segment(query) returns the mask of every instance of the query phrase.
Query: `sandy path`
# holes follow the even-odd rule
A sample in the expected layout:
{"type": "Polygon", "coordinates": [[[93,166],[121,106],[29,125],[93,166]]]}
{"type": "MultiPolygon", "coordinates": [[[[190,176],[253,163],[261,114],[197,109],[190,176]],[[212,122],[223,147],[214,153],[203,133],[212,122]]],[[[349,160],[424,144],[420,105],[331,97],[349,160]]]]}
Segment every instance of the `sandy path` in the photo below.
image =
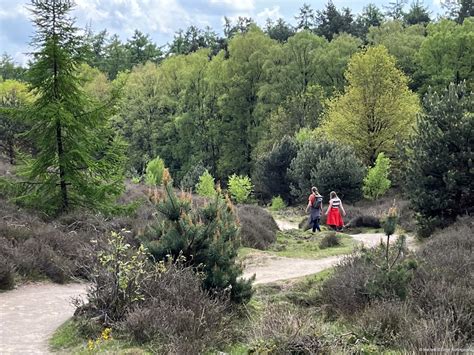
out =
{"type": "MultiPolygon", "coordinates": [[[[73,315],[74,309],[70,298],[85,294],[86,285],[82,284],[59,285],[50,283],[39,283],[22,286],[12,291],[0,293],[0,355],[33,354],[48,354],[48,340],[56,329],[73,315]]],[[[336,265],[344,256],[334,256],[315,260],[279,257],[261,253],[252,257],[245,269],[243,277],[248,278],[256,274],[256,284],[266,283],[305,276],[313,274],[336,265]]],[[[368,246],[373,246],[379,243],[384,234],[374,233],[372,234],[359,234],[352,237],[368,246]]],[[[278,225],[282,230],[298,228],[297,223],[277,220],[278,225]]]]}
{"type": "Polygon", "coordinates": [[[22,286],[17,289],[0,294],[0,354],[16,354],[48,354],[48,340],[57,328],[73,315],[74,309],[71,303],[71,298],[85,293],[85,284],[73,284],[61,285],[49,283],[39,283],[22,286]]]}
{"type": "MultiPolygon", "coordinates": [[[[281,257],[269,255],[265,253],[255,253],[246,263],[243,278],[249,278],[256,275],[255,284],[261,284],[311,275],[336,265],[344,256],[343,255],[335,256],[319,259],[305,259],[281,257]]],[[[352,238],[368,247],[372,247],[378,245],[382,237],[385,242],[385,235],[382,233],[366,233],[362,234],[351,235],[352,238]]],[[[297,223],[277,219],[276,222],[281,230],[298,229],[297,223]]],[[[413,238],[408,238],[407,242],[410,248],[413,246],[413,238]]],[[[395,241],[397,237],[391,238],[391,243],[395,241]]]]}

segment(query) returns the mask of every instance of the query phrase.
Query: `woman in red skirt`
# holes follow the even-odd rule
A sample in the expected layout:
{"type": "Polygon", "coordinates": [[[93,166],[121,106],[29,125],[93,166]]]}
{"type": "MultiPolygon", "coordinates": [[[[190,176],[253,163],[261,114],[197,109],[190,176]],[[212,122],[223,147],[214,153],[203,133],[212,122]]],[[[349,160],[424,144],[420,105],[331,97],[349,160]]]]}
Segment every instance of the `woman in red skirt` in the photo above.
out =
{"type": "Polygon", "coordinates": [[[325,214],[327,218],[326,224],[334,230],[342,230],[344,223],[340,213],[338,208],[340,208],[344,216],[346,215],[345,211],[343,207],[342,202],[337,195],[333,190],[330,194],[330,199],[328,208],[325,214]]]}

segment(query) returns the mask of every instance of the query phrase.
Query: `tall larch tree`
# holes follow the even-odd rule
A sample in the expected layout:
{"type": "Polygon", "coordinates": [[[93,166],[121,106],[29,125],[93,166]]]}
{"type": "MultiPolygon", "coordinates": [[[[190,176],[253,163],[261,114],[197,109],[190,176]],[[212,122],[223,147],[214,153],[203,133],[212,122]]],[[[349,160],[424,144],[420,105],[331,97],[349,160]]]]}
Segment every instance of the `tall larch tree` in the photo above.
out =
{"type": "Polygon", "coordinates": [[[73,207],[100,208],[106,207],[122,189],[122,148],[108,128],[107,109],[94,105],[95,101],[87,96],[80,86],[81,82],[78,73],[79,65],[84,62],[84,44],[69,14],[74,4],[71,0],[32,0],[31,7],[36,32],[32,43],[36,50],[33,54],[34,59],[29,72],[29,77],[36,100],[29,115],[33,125],[29,133],[37,153],[26,165],[23,175],[27,189],[20,200],[35,203],[51,213],[60,213],[68,211],[73,207]]]}

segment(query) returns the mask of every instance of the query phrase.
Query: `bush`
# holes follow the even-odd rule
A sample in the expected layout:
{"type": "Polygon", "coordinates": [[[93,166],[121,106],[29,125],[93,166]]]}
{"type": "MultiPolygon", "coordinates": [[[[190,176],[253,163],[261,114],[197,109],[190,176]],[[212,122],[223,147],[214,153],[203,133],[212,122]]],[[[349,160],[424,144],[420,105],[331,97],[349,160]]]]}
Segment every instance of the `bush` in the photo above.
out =
{"type": "Polygon", "coordinates": [[[206,197],[215,197],[217,193],[215,187],[215,183],[214,179],[210,173],[206,170],[205,170],[203,174],[199,177],[199,180],[195,187],[196,187],[196,192],[199,196],[206,197]]]}
{"type": "Polygon", "coordinates": [[[419,117],[417,124],[417,134],[412,136],[406,153],[406,157],[408,162],[406,171],[407,187],[413,209],[418,213],[419,236],[426,237],[431,235],[436,228],[445,227],[455,221],[457,216],[474,213],[474,180],[472,176],[472,133],[474,129],[473,109],[474,93],[467,92],[465,84],[452,84],[440,94],[436,92],[429,92],[424,99],[425,114],[419,117]]]}
{"type": "Polygon", "coordinates": [[[169,256],[176,260],[180,257],[184,257],[188,265],[192,265],[206,274],[203,284],[204,289],[217,292],[227,289],[231,289],[231,299],[236,302],[247,302],[252,294],[251,281],[238,278],[242,273],[241,265],[236,264],[237,250],[239,245],[238,228],[234,207],[230,201],[218,195],[201,206],[192,206],[192,195],[186,194],[178,198],[171,184],[164,180],[165,198],[157,204],[157,209],[160,214],[158,221],[147,232],[142,239],[145,245],[157,262],[163,260],[169,256]]]}
{"type": "Polygon", "coordinates": [[[338,246],[340,245],[340,241],[335,232],[329,232],[331,233],[325,235],[321,240],[319,243],[319,246],[321,249],[325,249],[331,247],[338,246]]]}
{"type": "MultiPolygon", "coordinates": [[[[312,179],[311,172],[317,166],[321,159],[325,157],[329,152],[336,148],[335,144],[323,140],[321,141],[311,140],[303,143],[299,148],[295,157],[291,162],[288,174],[291,180],[291,194],[299,200],[305,199],[310,192],[311,187],[316,185],[312,179]]],[[[319,191],[323,191],[321,188],[319,191]]]]}
{"type": "MultiPolygon", "coordinates": [[[[373,249],[363,250],[362,254],[356,254],[346,257],[335,269],[333,276],[324,282],[321,288],[320,296],[329,313],[335,313],[350,317],[362,310],[372,301],[379,300],[402,300],[406,299],[416,263],[403,256],[391,267],[386,267],[385,252],[385,247],[378,247],[373,249]]],[[[399,247],[391,246],[389,250],[392,257],[399,254],[399,247]]]]}
{"type": "Polygon", "coordinates": [[[390,170],[390,159],[383,154],[385,153],[379,153],[376,160],[374,167],[370,168],[364,180],[363,192],[365,197],[371,200],[374,200],[385,194],[388,190],[390,188],[391,182],[388,178],[390,170]]]}
{"type": "Polygon", "coordinates": [[[244,203],[248,201],[249,197],[253,190],[253,186],[250,178],[246,176],[238,176],[234,174],[229,177],[228,189],[231,196],[233,200],[237,203],[244,203]]]}
{"type": "Polygon", "coordinates": [[[271,207],[270,205],[270,210],[275,211],[279,211],[285,208],[286,206],[286,205],[284,201],[280,196],[277,196],[272,198],[271,207]]]}
{"type": "Polygon", "coordinates": [[[145,179],[147,184],[151,186],[157,186],[161,185],[163,177],[165,166],[164,162],[160,157],[156,157],[156,158],[152,160],[147,164],[146,171],[145,179]]]}
{"type": "Polygon", "coordinates": [[[258,206],[250,205],[239,205],[237,208],[237,215],[240,222],[240,237],[242,246],[264,250],[266,249],[276,241],[276,235],[279,228],[272,216],[264,209],[258,206]]]}
{"type": "Polygon", "coordinates": [[[338,146],[330,150],[317,164],[311,171],[311,178],[320,191],[324,191],[328,192],[332,190],[337,191],[338,196],[344,201],[351,202],[359,200],[362,196],[362,184],[365,172],[364,166],[356,156],[352,149],[344,146],[338,146]]]}
{"type": "Polygon", "coordinates": [[[0,260],[0,290],[8,290],[13,289],[13,288],[15,284],[14,273],[14,269],[13,265],[11,261],[7,259],[2,257],[0,260]]]}
{"type": "Polygon", "coordinates": [[[278,195],[288,202],[292,202],[292,197],[290,193],[290,180],[288,174],[288,169],[292,160],[296,157],[297,148],[295,143],[292,138],[285,136],[278,144],[274,145],[272,149],[269,153],[258,158],[255,163],[255,169],[252,175],[252,180],[255,185],[255,192],[256,196],[264,201],[268,201],[273,196],[278,195]]]}
{"type": "Polygon", "coordinates": [[[106,243],[101,243],[97,252],[97,260],[93,266],[90,274],[91,280],[91,285],[87,292],[87,304],[77,303],[78,309],[75,314],[80,314],[90,319],[99,317],[104,326],[112,326],[117,322],[122,321],[127,313],[135,305],[144,299],[144,294],[143,287],[146,271],[148,255],[142,246],[137,249],[133,249],[131,245],[127,243],[123,235],[113,232],[106,243]]]}
{"type": "Polygon", "coordinates": [[[181,180],[180,185],[181,188],[188,191],[194,191],[196,187],[200,180],[200,178],[207,170],[202,163],[203,162],[199,162],[188,170],[185,174],[181,180]]]}
{"type": "Polygon", "coordinates": [[[280,354],[313,354],[321,352],[323,347],[321,340],[316,336],[311,324],[311,316],[307,310],[303,310],[293,307],[289,304],[267,304],[262,314],[259,319],[255,320],[255,324],[252,328],[252,346],[251,353],[280,354]]]}
{"type": "Polygon", "coordinates": [[[204,353],[206,349],[220,345],[228,336],[227,331],[229,327],[227,313],[228,304],[224,298],[212,297],[201,288],[202,280],[191,268],[183,267],[179,264],[169,264],[164,272],[156,273],[145,282],[143,290],[145,295],[144,301],[132,309],[127,315],[120,327],[124,334],[129,334],[134,341],[143,342],[159,341],[161,345],[160,353],[188,354],[195,353],[204,353]]]}

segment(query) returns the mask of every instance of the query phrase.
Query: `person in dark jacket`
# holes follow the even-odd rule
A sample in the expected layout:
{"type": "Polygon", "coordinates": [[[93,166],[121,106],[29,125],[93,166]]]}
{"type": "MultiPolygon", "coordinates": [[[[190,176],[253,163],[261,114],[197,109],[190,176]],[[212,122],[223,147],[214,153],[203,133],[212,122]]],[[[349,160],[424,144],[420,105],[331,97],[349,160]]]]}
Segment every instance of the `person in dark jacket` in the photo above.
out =
{"type": "Polygon", "coordinates": [[[306,208],[306,213],[310,212],[308,222],[311,227],[314,233],[316,230],[321,231],[320,226],[320,222],[321,214],[323,207],[322,201],[323,199],[319,193],[317,187],[312,187],[311,194],[308,199],[308,204],[306,208]]]}

